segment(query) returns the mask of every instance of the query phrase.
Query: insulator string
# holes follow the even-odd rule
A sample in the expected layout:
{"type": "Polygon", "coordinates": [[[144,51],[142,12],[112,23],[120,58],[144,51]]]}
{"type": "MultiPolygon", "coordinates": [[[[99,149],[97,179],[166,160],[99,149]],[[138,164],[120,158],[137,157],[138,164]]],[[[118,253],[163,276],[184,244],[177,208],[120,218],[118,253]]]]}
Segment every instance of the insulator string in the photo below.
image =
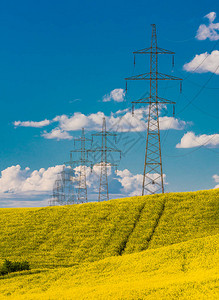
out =
{"type": "Polygon", "coordinates": [[[172,69],[174,69],[174,63],[175,65],[174,58],[174,54],[172,57],[172,69]]]}

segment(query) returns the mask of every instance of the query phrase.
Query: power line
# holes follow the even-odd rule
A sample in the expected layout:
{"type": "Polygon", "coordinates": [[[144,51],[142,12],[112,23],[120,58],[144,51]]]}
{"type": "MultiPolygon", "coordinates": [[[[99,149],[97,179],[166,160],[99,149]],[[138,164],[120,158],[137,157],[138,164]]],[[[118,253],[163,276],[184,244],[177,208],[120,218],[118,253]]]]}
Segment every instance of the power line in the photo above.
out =
{"type": "MultiPolygon", "coordinates": [[[[194,74],[197,69],[199,69],[199,68],[206,60],[209,56],[206,56],[197,66],[195,69],[186,76],[183,78],[183,82],[185,82],[187,79],[189,82],[188,78],[194,74]]],[[[209,52],[212,52],[216,47],[219,42],[219,40],[217,41],[216,41],[214,45],[209,52]]],[[[204,88],[209,89],[219,89],[219,88],[217,88],[207,87],[206,84],[204,88]]],[[[168,90],[169,88],[173,88],[176,86],[174,85],[169,87],[168,86],[168,90]]],[[[194,84],[201,86],[201,85],[198,84],[194,82],[194,84]]],[[[177,72],[181,73],[183,76],[183,73],[179,71],[177,72]]],[[[216,69],[215,73],[217,71],[216,69]]]]}
{"type": "Polygon", "coordinates": [[[87,141],[91,141],[91,139],[86,138],[84,128],[82,128],[81,138],[75,138],[74,141],[74,145],[76,142],[80,142],[80,148],[78,149],[71,150],[70,155],[70,161],[74,163],[79,165],[79,169],[78,188],[78,202],[81,203],[87,202],[87,191],[86,172],[86,166],[91,162],[86,159],[87,150],[86,149],[86,143],[87,141]],[[74,154],[79,153],[80,153],[80,157],[78,161],[72,161],[72,156],[73,152],[74,154]]]}
{"type": "MultiPolygon", "coordinates": [[[[127,88],[127,80],[150,80],[150,93],[149,97],[144,97],[138,100],[132,101],[133,106],[134,108],[134,104],[149,104],[148,122],[146,144],[145,158],[143,178],[142,191],[142,195],[146,193],[153,194],[160,192],[164,193],[163,173],[162,167],[161,150],[160,135],[159,112],[158,106],[164,104],[175,104],[175,102],[162,98],[158,96],[158,80],[180,80],[180,90],[181,88],[181,78],[161,73],[158,72],[158,54],[167,54],[174,55],[174,52],[161,48],[157,46],[157,42],[156,25],[152,23],[152,30],[151,47],[150,47],[133,52],[134,55],[139,54],[150,54],[150,72],[125,78],[127,88]]],[[[173,64],[174,64],[174,59],[172,60],[173,64]]]]}
{"type": "Polygon", "coordinates": [[[108,146],[107,141],[108,143],[108,137],[114,137],[114,138],[116,142],[116,134],[106,130],[106,121],[104,117],[103,119],[102,129],[99,133],[92,134],[92,140],[93,142],[93,137],[98,137],[98,135],[101,139],[101,145],[97,145],[92,149],[88,149],[88,153],[100,154],[100,161],[98,162],[97,163],[95,158],[95,165],[96,167],[100,167],[100,178],[99,191],[99,195],[98,200],[101,201],[109,200],[108,181],[108,172],[107,168],[112,167],[116,167],[117,169],[117,164],[114,160],[110,159],[109,158],[109,153],[111,153],[115,152],[120,153],[120,158],[121,156],[121,151],[113,147],[108,146]]]}
{"type": "MultiPolygon", "coordinates": [[[[216,133],[204,143],[192,150],[190,152],[179,155],[166,155],[165,153],[165,156],[170,157],[181,157],[186,156],[196,151],[201,149],[201,148],[209,143],[209,141],[213,139],[218,133],[216,133]]],[[[212,151],[213,152],[217,152],[215,153],[219,154],[219,152],[215,151],[211,150],[213,149],[208,148],[204,148],[204,149],[212,151]]]]}

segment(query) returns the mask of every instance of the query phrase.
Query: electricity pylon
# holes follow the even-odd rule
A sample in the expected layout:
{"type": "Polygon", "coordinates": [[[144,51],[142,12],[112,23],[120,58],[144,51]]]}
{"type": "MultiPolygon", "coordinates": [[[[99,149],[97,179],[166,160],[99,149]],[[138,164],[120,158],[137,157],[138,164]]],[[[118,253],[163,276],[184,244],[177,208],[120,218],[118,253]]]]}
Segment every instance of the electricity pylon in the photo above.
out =
{"type": "Polygon", "coordinates": [[[82,133],[80,138],[78,138],[74,139],[74,143],[77,141],[81,142],[80,143],[80,148],[78,149],[71,150],[70,155],[70,161],[76,165],[76,164],[79,165],[80,170],[79,168],[78,188],[78,202],[81,203],[87,202],[87,192],[86,173],[86,165],[91,162],[86,159],[86,154],[87,152],[86,147],[86,143],[87,141],[91,141],[91,139],[86,138],[85,135],[84,128],[82,128],[82,133]],[[79,160],[75,161],[72,160],[72,154],[75,153],[80,153],[80,157],[79,160]]]}
{"type": "MultiPolygon", "coordinates": [[[[132,101],[132,105],[139,103],[149,104],[148,123],[147,130],[146,147],[144,168],[143,179],[142,191],[142,195],[144,195],[146,190],[146,194],[154,194],[160,192],[164,193],[163,171],[162,167],[161,148],[160,140],[159,117],[159,105],[166,104],[175,104],[175,102],[162,98],[158,96],[158,80],[180,80],[180,92],[181,90],[181,78],[176,77],[164,74],[158,72],[158,54],[169,54],[174,55],[175,53],[174,52],[157,47],[156,25],[152,23],[152,30],[151,47],[140,50],[133,52],[134,56],[134,65],[135,63],[135,54],[150,54],[150,72],[130,77],[124,80],[149,80],[150,82],[150,93],[149,97],[144,98],[134,101],[132,101]]],[[[173,57],[173,65],[174,63],[174,56],[173,57]]],[[[126,88],[127,86],[127,81],[126,82],[126,88]]]]}
{"type": "Polygon", "coordinates": [[[117,163],[113,160],[112,153],[115,152],[120,153],[120,159],[121,157],[121,151],[113,147],[108,146],[108,143],[112,145],[112,141],[109,140],[109,137],[114,137],[116,143],[116,138],[117,134],[113,133],[110,132],[106,130],[106,122],[105,118],[103,118],[102,131],[98,132],[99,133],[92,134],[92,142],[94,136],[98,136],[101,137],[101,145],[96,147],[93,149],[88,150],[88,152],[92,152],[94,153],[94,165],[100,167],[100,175],[99,192],[98,201],[102,201],[109,200],[108,181],[108,175],[107,168],[110,167],[117,167],[117,163]],[[95,155],[95,154],[99,153],[100,155],[100,161],[95,161],[96,156],[95,155]],[[111,154],[111,159],[109,158],[109,154],[111,154]]]}
{"type": "Polygon", "coordinates": [[[50,205],[57,205],[55,204],[62,205],[70,205],[76,203],[76,199],[74,190],[73,181],[73,169],[69,168],[63,167],[63,169],[58,175],[53,187],[52,201],[50,201],[50,205]]]}

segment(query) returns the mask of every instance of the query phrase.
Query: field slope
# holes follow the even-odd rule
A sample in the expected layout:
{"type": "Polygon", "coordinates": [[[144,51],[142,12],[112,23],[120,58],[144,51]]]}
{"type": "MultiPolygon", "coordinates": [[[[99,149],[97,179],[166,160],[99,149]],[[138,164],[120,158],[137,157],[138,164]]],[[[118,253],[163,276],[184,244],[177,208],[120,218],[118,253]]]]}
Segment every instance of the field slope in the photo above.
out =
{"type": "Polygon", "coordinates": [[[91,203],[61,207],[55,207],[20,209],[0,209],[0,260],[7,258],[13,260],[28,260],[33,270],[9,275],[0,278],[0,299],[179,299],[217,299],[217,272],[219,232],[219,189],[214,190],[185,193],[173,193],[161,195],[128,198],[99,203],[91,203]]]}

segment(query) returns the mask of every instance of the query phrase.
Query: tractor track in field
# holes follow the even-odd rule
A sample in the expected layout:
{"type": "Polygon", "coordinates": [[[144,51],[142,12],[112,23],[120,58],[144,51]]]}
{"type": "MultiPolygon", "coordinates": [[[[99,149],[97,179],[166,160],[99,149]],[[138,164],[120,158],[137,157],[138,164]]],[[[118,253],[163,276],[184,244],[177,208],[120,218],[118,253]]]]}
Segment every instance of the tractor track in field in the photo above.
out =
{"type": "Polygon", "coordinates": [[[160,213],[158,214],[158,218],[156,219],[155,224],[151,233],[147,240],[148,244],[147,242],[147,247],[143,250],[147,250],[149,247],[151,241],[158,226],[161,218],[164,212],[165,208],[166,201],[164,198],[164,201],[162,205],[160,213]]]}
{"type": "Polygon", "coordinates": [[[132,229],[126,237],[122,244],[120,249],[118,253],[118,255],[120,255],[121,256],[125,250],[127,244],[130,237],[134,231],[137,224],[138,223],[141,216],[141,214],[146,204],[146,202],[145,202],[140,209],[135,221],[133,225],[133,228],[132,229]]]}

